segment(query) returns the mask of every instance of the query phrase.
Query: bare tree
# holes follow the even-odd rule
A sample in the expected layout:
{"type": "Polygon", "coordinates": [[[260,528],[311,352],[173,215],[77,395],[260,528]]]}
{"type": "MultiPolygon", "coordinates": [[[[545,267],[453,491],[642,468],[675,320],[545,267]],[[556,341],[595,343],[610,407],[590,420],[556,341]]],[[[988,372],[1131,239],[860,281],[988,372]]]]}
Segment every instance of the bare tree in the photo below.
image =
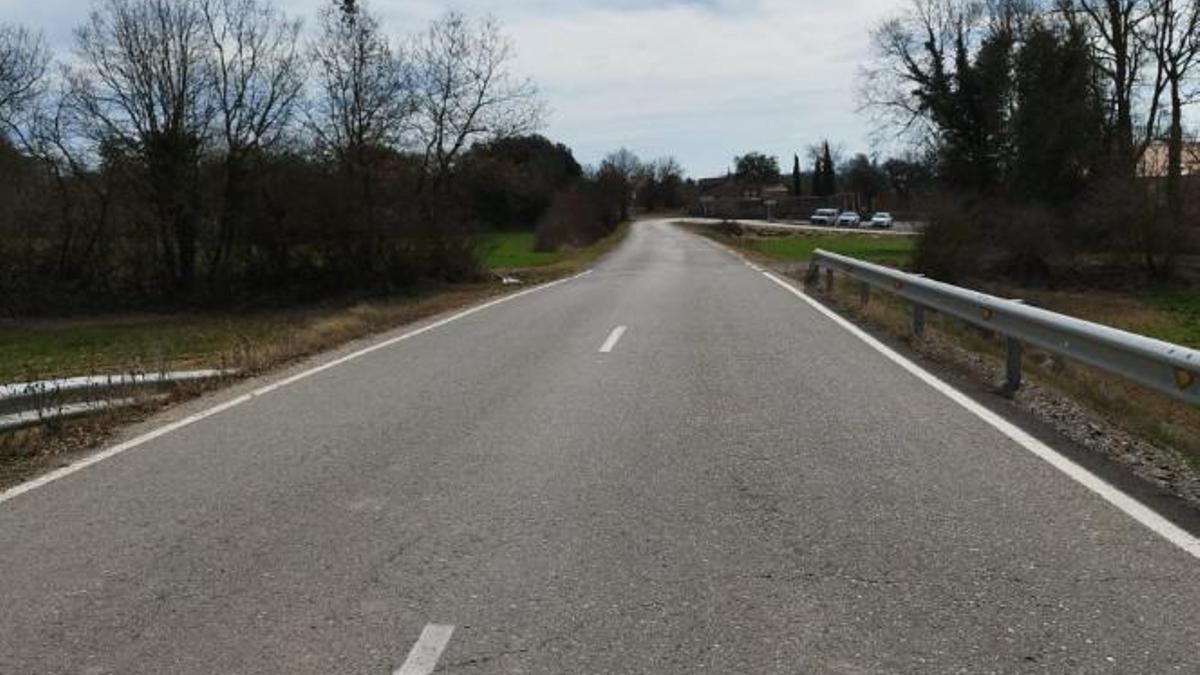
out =
{"type": "Polygon", "coordinates": [[[1200,3],[1195,0],[1151,0],[1149,11],[1150,35],[1149,45],[1169,94],[1169,116],[1167,178],[1166,184],[1168,211],[1175,227],[1181,226],[1184,216],[1182,181],[1183,147],[1183,114],[1185,105],[1192,100],[1194,92],[1187,90],[1189,77],[1200,56],[1200,3]]]}
{"type": "Polygon", "coordinates": [[[645,210],[652,211],[663,207],[673,209],[682,206],[682,194],[684,175],[684,170],[675,157],[666,155],[644,165],[642,173],[641,186],[638,192],[638,201],[645,210]]]}
{"type": "Polygon", "coordinates": [[[109,229],[113,195],[113,171],[97,171],[93,163],[94,151],[89,145],[78,108],[73,104],[69,91],[63,91],[63,82],[59,81],[56,87],[49,90],[29,116],[21,131],[24,150],[42,166],[52,183],[54,194],[50,201],[58,215],[57,223],[46,222],[46,229],[57,227],[57,250],[55,258],[55,276],[59,281],[86,284],[94,282],[106,283],[108,279],[111,241],[109,229]]]}
{"type": "Polygon", "coordinates": [[[594,176],[595,181],[602,196],[606,212],[605,219],[613,224],[627,220],[630,215],[630,207],[636,198],[638,183],[644,171],[645,166],[635,153],[624,147],[608,154],[602,161],[594,176]]]}
{"type": "MultiPolygon", "coordinates": [[[[1071,21],[1083,20],[1093,35],[1102,70],[1107,78],[1112,111],[1110,147],[1119,172],[1132,176],[1137,161],[1146,146],[1139,144],[1134,132],[1134,105],[1136,88],[1142,75],[1145,53],[1139,34],[1150,13],[1149,8],[1151,0],[1062,0],[1062,9],[1071,21]]],[[[1161,70],[1151,100],[1152,109],[1146,120],[1147,128],[1146,139],[1152,136],[1162,84],[1161,70]]]]}
{"type": "Polygon", "coordinates": [[[0,25],[0,125],[4,126],[7,133],[21,135],[23,126],[44,92],[47,72],[51,56],[43,37],[18,26],[0,25]]]}
{"type": "Polygon", "coordinates": [[[844,144],[840,143],[831,143],[828,141],[819,142],[808,145],[805,151],[806,157],[812,162],[825,159],[826,153],[834,168],[842,166],[847,162],[847,152],[844,144]]]}
{"type": "Polygon", "coordinates": [[[146,195],[153,208],[163,269],[178,291],[189,292],[195,280],[199,218],[199,160],[210,129],[213,109],[210,52],[202,13],[194,0],[103,0],[76,34],[77,60],[69,70],[72,103],[110,164],[134,167],[136,184],[146,195]]]}
{"type": "Polygon", "coordinates": [[[435,193],[443,187],[460,155],[474,142],[530,132],[538,128],[543,116],[543,108],[532,80],[515,78],[509,69],[514,55],[513,44],[501,33],[499,24],[491,17],[475,22],[470,21],[460,13],[451,11],[439,18],[415,41],[414,54],[418,69],[418,110],[415,127],[424,153],[424,171],[435,193]]]}
{"type": "Polygon", "coordinates": [[[320,35],[312,47],[312,56],[316,70],[318,94],[308,122],[319,148],[337,164],[341,172],[343,204],[346,216],[338,229],[339,236],[330,242],[339,250],[338,257],[358,273],[380,261],[385,236],[380,207],[379,163],[388,151],[399,146],[410,127],[413,108],[411,69],[404,51],[391,45],[382,31],[378,20],[360,0],[337,0],[320,13],[320,35]]]}
{"type": "Polygon", "coordinates": [[[279,141],[292,119],[305,82],[305,62],[299,51],[300,21],[289,18],[273,7],[268,0],[202,0],[201,6],[209,39],[212,45],[215,69],[216,104],[225,149],[232,153],[269,149],[279,141]]]}
{"type": "Polygon", "coordinates": [[[372,151],[380,147],[396,147],[410,128],[414,106],[411,69],[403,49],[392,46],[382,32],[377,18],[360,2],[341,0],[322,11],[320,17],[320,35],[311,49],[317,73],[319,95],[308,124],[322,147],[339,161],[361,169],[372,151]]]}
{"type": "MultiPolygon", "coordinates": [[[[902,135],[912,135],[917,142],[927,141],[933,132],[932,118],[936,116],[935,103],[937,98],[946,98],[953,83],[957,43],[970,44],[977,42],[985,11],[984,4],[975,0],[911,0],[907,9],[898,16],[880,24],[872,33],[874,52],[872,62],[862,70],[859,97],[864,107],[878,112],[885,131],[897,130],[902,135]]],[[[815,158],[822,150],[817,147],[815,156],[811,147],[808,153],[815,158]]]]}
{"type": "Polygon", "coordinates": [[[210,265],[215,272],[221,270],[237,236],[239,220],[246,217],[245,204],[253,157],[274,147],[289,128],[304,86],[305,64],[299,49],[300,22],[288,18],[269,4],[269,0],[201,0],[200,6],[211,47],[214,71],[213,85],[218,127],[224,153],[224,199],[216,240],[211,252],[210,265]]]}

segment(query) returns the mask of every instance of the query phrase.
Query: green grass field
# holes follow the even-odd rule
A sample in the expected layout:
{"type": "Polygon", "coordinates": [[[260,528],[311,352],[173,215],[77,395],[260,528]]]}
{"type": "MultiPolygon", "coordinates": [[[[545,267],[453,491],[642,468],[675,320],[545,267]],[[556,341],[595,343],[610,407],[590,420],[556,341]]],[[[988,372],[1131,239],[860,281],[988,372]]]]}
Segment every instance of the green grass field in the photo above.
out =
{"type": "MultiPolygon", "coordinates": [[[[1180,288],[1148,290],[1126,293],[1092,290],[1050,290],[999,286],[991,288],[985,286],[977,290],[1010,297],[1021,297],[1040,307],[1163,340],[1200,349],[1200,293],[1180,288]]],[[[868,261],[905,269],[910,265],[918,238],[870,234],[796,233],[771,236],[732,236],[707,225],[687,225],[690,229],[727,245],[785,263],[804,262],[818,248],[868,261]]]]}
{"type": "MultiPolygon", "coordinates": [[[[498,284],[467,284],[456,286],[436,287],[390,297],[309,307],[244,312],[109,316],[0,323],[0,383],[66,376],[196,368],[225,367],[259,370],[279,362],[320,351],[350,340],[471,303],[502,290],[498,284]]],[[[529,284],[574,273],[619,243],[629,229],[624,226],[605,239],[589,247],[554,253],[535,253],[533,232],[489,234],[482,239],[480,253],[488,268],[538,270],[518,275],[529,284]]]]}
{"type": "Polygon", "coordinates": [[[1150,306],[1171,316],[1173,320],[1169,328],[1155,337],[1200,349],[1200,292],[1181,290],[1171,290],[1146,294],[1145,300],[1150,306]]]}
{"type": "Polygon", "coordinates": [[[807,232],[767,235],[732,236],[722,232],[715,226],[683,223],[686,228],[730,246],[761,255],[779,262],[802,262],[808,260],[817,248],[873,262],[903,268],[909,266],[916,246],[916,238],[865,232],[858,234],[807,232]]]}
{"type": "Polygon", "coordinates": [[[783,262],[794,262],[808,260],[817,248],[881,264],[905,267],[911,259],[915,246],[915,238],[883,235],[829,234],[797,235],[741,238],[740,246],[783,262]]]}
{"type": "Polygon", "coordinates": [[[201,368],[231,368],[255,373],[283,362],[312,354],[364,336],[465,306],[501,292],[499,284],[463,284],[428,288],[410,293],[352,302],[326,303],[318,306],[236,312],[122,316],[36,321],[0,326],[0,383],[79,375],[108,374],[201,368]]]}
{"type": "Polygon", "coordinates": [[[217,366],[215,355],[234,352],[240,344],[264,340],[287,328],[290,323],[277,317],[260,317],[236,318],[165,317],[121,319],[58,325],[54,324],[0,328],[0,382],[64,375],[187,367],[191,365],[217,366]]]}
{"type": "Polygon", "coordinates": [[[517,269],[543,267],[553,265],[565,258],[563,252],[538,252],[534,250],[535,236],[533,232],[509,232],[507,233],[491,233],[481,237],[480,250],[483,262],[488,269],[517,269]]]}

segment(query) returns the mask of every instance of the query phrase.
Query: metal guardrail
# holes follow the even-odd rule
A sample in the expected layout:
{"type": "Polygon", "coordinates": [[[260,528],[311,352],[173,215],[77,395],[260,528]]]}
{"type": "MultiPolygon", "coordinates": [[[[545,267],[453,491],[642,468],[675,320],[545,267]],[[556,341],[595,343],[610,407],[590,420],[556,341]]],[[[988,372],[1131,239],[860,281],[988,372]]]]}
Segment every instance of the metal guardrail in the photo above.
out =
{"type": "Polygon", "coordinates": [[[1021,384],[1021,358],[1024,345],[1032,346],[1122,377],[1191,404],[1200,406],[1200,351],[1026,305],[1019,300],[1004,299],[818,249],[812,256],[807,282],[815,285],[824,269],[826,290],[831,289],[835,270],[861,282],[862,301],[867,302],[870,288],[881,289],[911,302],[913,306],[913,331],[923,333],[925,311],[930,310],[1006,336],[1008,345],[1006,390],[1015,391],[1021,384]]]}
{"type": "Polygon", "coordinates": [[[96,391],[108,389],[159,385],[217,378],[237,374],[234,370],[195,370],[157,373],[136,373],[78,377],[9,384],[0,384],[0,404],[17,400],[87,391],[96,391]]]}
{"type": "Polygon", "coordinates": [[[145,401],[135,398],[121,398],[63,404],[47,408],[37,408],[0,416],[0,432],[9,431],[37,426],[55,420],[61,420],[92,415],[106,411],[133,406],[145,401]]]}
{"type": "Polygon", "coordinates": [[[138,404],[148,399],[147,392],[182,383],[214,379],[236,375],[236,370],[198,370],[190,371],[89,376],[0,385],[0,432],[38,425],[49,421],[82,416],[138,404]]]}

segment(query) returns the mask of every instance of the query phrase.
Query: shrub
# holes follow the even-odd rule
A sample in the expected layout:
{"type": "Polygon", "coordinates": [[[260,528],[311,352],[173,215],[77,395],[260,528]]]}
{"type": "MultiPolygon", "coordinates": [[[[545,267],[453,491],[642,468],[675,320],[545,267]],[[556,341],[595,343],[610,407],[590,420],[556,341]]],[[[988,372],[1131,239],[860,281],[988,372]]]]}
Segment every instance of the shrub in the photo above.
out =
{"type": "Polygon", "coordinates": [[[584,183],[580,183],[556,195],[549,208],[540,220],[536,230],[535,250],[543,252],[558,250],[565,246],[582,246],[595,242],[613,231],[617,223],[608,217],[594,187],[584,183]]]}
{"type": "Polygon", "coordinates": [[[931,277],[947,281],[955,281],[979,269],[983,257],[982,228],[977,210],[956,200],[944,198],[933,210],[927,227],[918,241],[913,260],[914,269],[931,277]]]}

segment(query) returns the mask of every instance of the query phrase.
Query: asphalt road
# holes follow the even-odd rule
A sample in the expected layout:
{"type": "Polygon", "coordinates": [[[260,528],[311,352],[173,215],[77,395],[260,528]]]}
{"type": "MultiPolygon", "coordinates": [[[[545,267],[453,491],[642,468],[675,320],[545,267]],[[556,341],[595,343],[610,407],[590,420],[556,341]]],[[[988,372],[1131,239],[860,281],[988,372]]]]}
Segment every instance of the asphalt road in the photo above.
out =
{"type": "Polygon", "coordinates": [[[496,305],[263,394],[0,504],[0,673],[379,673],[408,672],[505,673],[1199,672],[1200,561],[1112,506],[726,252],[664,223],[640,223],[626,244],[586,276],[496,305]]]}

